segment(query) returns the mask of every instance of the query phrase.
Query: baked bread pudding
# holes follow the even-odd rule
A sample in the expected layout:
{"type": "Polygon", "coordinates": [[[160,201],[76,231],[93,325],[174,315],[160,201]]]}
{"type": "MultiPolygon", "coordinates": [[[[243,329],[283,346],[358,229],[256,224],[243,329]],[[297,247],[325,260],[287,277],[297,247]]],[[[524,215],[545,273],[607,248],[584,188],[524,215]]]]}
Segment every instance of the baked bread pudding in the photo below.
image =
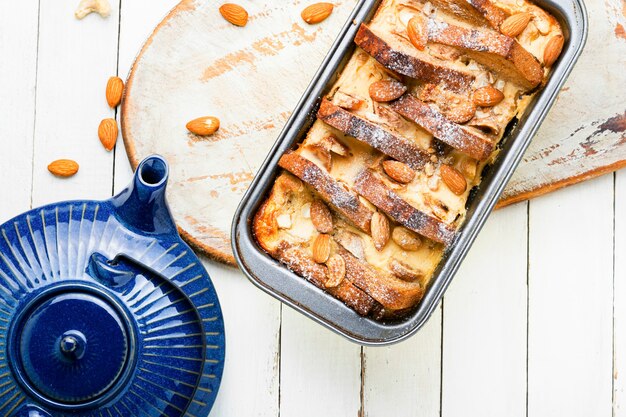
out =
{"type": "Polygon", "coordinates": [[[446,248],[466,217],[466,206],[471,190],[479,185],[483,168],[497,158],[499,142],[545,81],[562,48],[564,39],[559,22],[544,10],[524,0],[383,0],[371,22],[361,25],[354,40],[357,47],[332,88],[321,101],[317,118],[301,143],[280,157],[281,173],[252,221],[256,241],[267,253],[304,278],[339,299],[361,315],[379,319],[401,318],[418,305],[446,248]]]}

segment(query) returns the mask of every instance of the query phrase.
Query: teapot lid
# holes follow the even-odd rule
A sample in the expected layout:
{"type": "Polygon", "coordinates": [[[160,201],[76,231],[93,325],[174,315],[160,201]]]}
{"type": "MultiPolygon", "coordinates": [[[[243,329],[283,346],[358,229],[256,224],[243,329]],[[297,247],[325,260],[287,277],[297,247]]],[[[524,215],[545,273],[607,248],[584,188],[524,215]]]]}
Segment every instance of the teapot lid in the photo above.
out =
{"type": "Polygon", "coordinates": [[[55,416],[70,413],[82,416],[160,416],[207,415],[215,399],[222,375],[224,358],[224,326],[218,298],[208,275],[198,259],[177,234],[165,201],[167,163],[160,157],[154,156],[142,161],[130,187],[108,201],[77,201],[54,204],[25,213],[0,226],[0,335],[7,353],[0,356],[0,384],[0,414],[8,416],[55,416]]]}

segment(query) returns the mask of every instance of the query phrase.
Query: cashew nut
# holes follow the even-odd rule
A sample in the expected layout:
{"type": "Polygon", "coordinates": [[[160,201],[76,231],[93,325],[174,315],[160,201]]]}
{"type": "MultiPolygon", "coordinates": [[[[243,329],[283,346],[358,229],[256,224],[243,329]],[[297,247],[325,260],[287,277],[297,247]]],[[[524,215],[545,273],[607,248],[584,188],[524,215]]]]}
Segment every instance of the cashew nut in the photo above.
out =
{"type": "Polygon", "coordinates": [[[82,19],[89,14],[93,12],[97,12],[103,19],[109,16],[111,11],[111,8],[108,0],[81,0],[75,12],[75,17],[78,19],[82,19]]]}

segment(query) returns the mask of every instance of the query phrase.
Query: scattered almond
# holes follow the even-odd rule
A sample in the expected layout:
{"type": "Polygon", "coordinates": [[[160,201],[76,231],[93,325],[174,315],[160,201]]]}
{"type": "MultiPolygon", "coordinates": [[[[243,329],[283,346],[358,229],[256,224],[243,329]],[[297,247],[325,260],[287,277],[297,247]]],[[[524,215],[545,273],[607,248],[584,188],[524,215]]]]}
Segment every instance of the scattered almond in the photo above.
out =
{"type": "Polygon", "coordinates": [[[55,161],[54,161],[48,165],[49,172],[56,176],[63,177],[70,177],[74,175],[78,172],[79,168],[78,163],[72,160],[66,159],[60,159],[55,161]]]}
{"type": "Polygon", "coordinates": [[[473,97],[474,105],[482,107],[490,107],[494,106],[499,103],[504,99],[504,94],[499,90],[491,86],[484,86],[474,91],[473,97]]]}
{"type": "Polygon", "coordinates": [[[121,101],[123,95],[124,87],[124,83],[120,77],[114,76],[109,78],[106,87],[105,94],[108,105],[112,108],[115,108],[121,101]]]}
{"type": "Polygon", "coordinates": [[[425,17],[421,15],[416,15],[410,19],[407,25],[407,34],[411,43],[419,50],[424,50],[428,41],[428,31],[427,22],[425,17]]]}
{"type": "Polygon", "coordinates": [[[307,7],[301,12],[301,16],[304,21],[309,24],[316,24],[321,22],[328,18],[332,12],[334,7],[333,3],[320,2],[311,5],[307,7]]]}
{"type": "Polygon", "coordinates": [[[424,274],[420,271],[417,271],[412,268],[406,264],[396,259],[392,259],[389,264],[389,268],[395,276],[405,281],[413,282],[422,278],[424,274]]]}
{"type": "Polygon", "coordinates": [[[214,133],[218,130],[220,126],[220,122],[218,118],[211,116],[201,117],[193,120],[187,123],[186,127],[190,132],[200,136],[205,136],[210,135],[214,133]]]}
{"type": "Polygon", "coordinates": [[[332,167],[332,156],[330,150],[326,148],[320,144],[314,144],[316,145],[306,146],[307,150],[308,149],[317,157],[327,171],[330,172],[332,167]]]}
{"type": "Polygon", "coordinates": [[[465,178],[458,170],[451,166],[443,163],[440,167],[440,172],[441,178],[446,185],[454,194],[459,195],[463,194],[466,190],[467,187],[467,183],[465,178]]]}
{"type": "Polygon", "coordinates": [[[428,179],[427,184],[428,188],[432,191],[437,191],[439,188],[439,178],[435,176],[433,176],[428,179]]]}
{"type": "Polygon", "coordinates": [[[333,230],[333,224],[332,215],[325,203],[320,200],[314,200],[310,206],[310,214],[311,220],[315,228],[321,233],[331,233],[333,230]]]}
{"type": "Polygon", "coordinates": [[[415,177],[415,172],[410,167],[403,163],[399,161],[391,160],[387,160],[382,163],[383,169],[387,175],[396,181],[405,184],[411,182],[415,177]]]}
{"type": "Polygon", "coordinates": [[[401,247],[402,249],[410,251],[414,251],[418,250],[422,243],[420,238],[413,232],[402,226],[398,226],[393,229],[392,236],[393,241],[401,247]]]}
{"type": "Polygon", "coordinates": [[[544,50],[543,60],[546,67],[552,66],[556,61],[561,53],[562,49],[564,45],[564,37],[561,35],[556,35],[549,40],[544,50]]]}
{"type": "Polygon", "coordinates": [[[227,3],[222,5],[219,9],[222,16],[229,22],[234,25],[242,27],[246,25],[248,21],[248,13],[242,6],[235,4],[231,3],[227,3]]]}
{"type": "Polygon", "coordinates": [[[318,263],[325,263],[329,259],[331,247],[330,240],[330,236],[326,234],[319,234],[314,241],[312,249],[314,261],[318,263]]]}
{"type": "Polygon", "coordinates": [[[365,252],[362,238],[358,235],[354,233],[340,229],[334,236],[336,241],[344,248],[354,256],[359,259],[365,259],[365,252]]]}
{"type": "Polygon", "coordinates": [[[82,19],[91,13],[94,12],[98,13],[102,18],[106,18],[110,15],[111,11],[111,7],[108,0],[81,0],[75,12],[75,16],[78,20],[82,19]]]}
{"type": "Polygon", "coordinates": [[[396,99],[403,95],[407,91],[407,87],[399,81],[394,79],[383,79],[385,80],[380,80],[373,83],[369,86],[369,94],[372,99],[377,102],[388,102],[396,99]]]}
{"type": "Polygon", "coordinates": [[[374,241],[374,245],[378,251],[382,250],[388,242],[390,237],[390,226],[387,217],[379,212],[375,212],[372,217],[371,222],[371,235],[374,241]]]}
{"type": "Polygon", "coordinates": [[[336,287],[342,282],[346,274],[345,260],[338,254],[334,254],[326,263],[328,271],[328,279],[325,284],[325,287],[329,288],[336,287]]]}
{"type": "Polygon", "coordinates": [[[515,37],[518,35],[526,28],[532,17],[530,13],[526,12],[522,12],[510,16],[501,23],[500,28],[500,32],[506,36],[515,37]]]}
{"type": "Polygon", "coordinates": [[[116,120],[112,118],[108,118],[102,120],[99,125],[98,130],[98,136],[102,144],[107,151],[111,151],[115,146],[117,140],[118,134],[118,128],[116,120]]]}

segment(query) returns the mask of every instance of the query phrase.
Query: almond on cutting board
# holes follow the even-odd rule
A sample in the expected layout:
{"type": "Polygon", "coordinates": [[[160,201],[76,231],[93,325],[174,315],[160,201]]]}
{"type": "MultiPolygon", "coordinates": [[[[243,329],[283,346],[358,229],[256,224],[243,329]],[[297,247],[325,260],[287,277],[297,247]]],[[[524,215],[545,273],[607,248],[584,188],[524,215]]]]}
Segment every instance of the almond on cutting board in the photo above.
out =
{"type": "Polygon", "coordinates": [[[49,172],[56,176],[63,177],[70,177],[74,175],[78,172],[79,166],[77,162],[73,160],[65,159],[60,159],[49,163],[48,168],[49,172]]]}
{"type": "Polygon", "coordinates": [[[220,126],[220,122],[218,118],[211,116],[205,116],[207,117],[202,117],[192,120],[186,124],[186,127],[190,132],[200,136],[206,136],[214,134],[218,130],[220,126]]]}
{"type": "Polygon", "coordinates": [[[111,151],[115,146],[117,140],[118,134],[118,128],[116,120],[112,118],[102,119],[98,128],[98,136],[102,144],[107,151],[111,151]]]}
{"type": "Polygon", "coordinates": [[[301,16],[304,21],[309,24],[316,24],[321,22],[328,18],[334,9],[334,5],[332,3],[320,2],[308,6],[301,12],[301,16]]]}
{"type": "Polygon", "coordinates": [[[112,108],[115,108],[121,101],[123,95],[124,87],[124,83],[122,79],[116,76],[114,76],[109,78],[106,87],[105,94],[108,105],[112,108]]]}
{"type": "Polygon", "coordinates": [[[237,4],[231,3],[224,3],[219,9],[220,14],[230,23],[236,26],[243,27],[247,24],[248,20],[248,12],[241,6],[237,4]]]}

